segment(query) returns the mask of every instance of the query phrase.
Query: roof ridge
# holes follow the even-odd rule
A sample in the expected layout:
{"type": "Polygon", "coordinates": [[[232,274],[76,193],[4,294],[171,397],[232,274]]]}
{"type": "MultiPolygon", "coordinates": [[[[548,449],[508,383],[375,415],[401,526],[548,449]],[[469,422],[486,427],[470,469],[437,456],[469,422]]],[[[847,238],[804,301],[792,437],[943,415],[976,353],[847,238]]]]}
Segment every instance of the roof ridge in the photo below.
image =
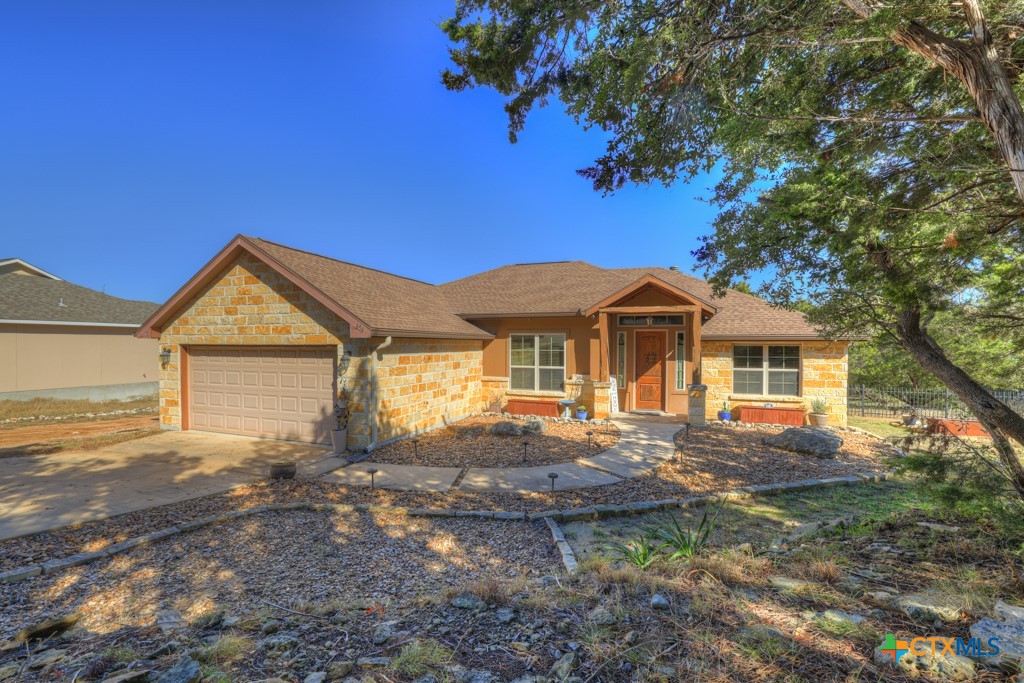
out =
{"type": "Polygon", "coordinates": [[[414,278],[398,274],[378,268],[375,268],[347,261],[307,250],[294,247],[269,240],[264,238],[251,236],[242,234],[242,237],[246,239],[269,244],[282,248],[350,266],[379,273],[432,287],[438,287],[438,285],[414,278]]]}

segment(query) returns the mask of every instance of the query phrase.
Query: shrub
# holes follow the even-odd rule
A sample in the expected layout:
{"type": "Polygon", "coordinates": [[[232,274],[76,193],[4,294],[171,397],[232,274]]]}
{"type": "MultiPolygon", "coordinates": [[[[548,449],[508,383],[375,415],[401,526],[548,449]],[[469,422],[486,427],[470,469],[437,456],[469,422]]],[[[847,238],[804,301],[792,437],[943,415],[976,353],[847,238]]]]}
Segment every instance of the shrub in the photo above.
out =
{"type": "Polygon", "coordinates": [[[658,549],[667,549],[671,550],[670,560],[690,559],[700,554],[704,548],[713,529],[718,516],[723,508],[724,504],[716,508],[714,516],[709,519],[708,513],[709,509],[705,508],[702,518],[696,530],[689,526],[683,528],[675,516],[669,515],[661,519],[659,524],[652,530],[654,538],[661,541],[658,549]]]}
{"type": "Polygon", "coordinates": [[[620,557],[630,564],[644,570],[648,569],[657,559],[659,546],[655,545],[650,535],[642,534],[633,541],[626,544],[618,542],[604,546],[608,550],[620,557]]]}

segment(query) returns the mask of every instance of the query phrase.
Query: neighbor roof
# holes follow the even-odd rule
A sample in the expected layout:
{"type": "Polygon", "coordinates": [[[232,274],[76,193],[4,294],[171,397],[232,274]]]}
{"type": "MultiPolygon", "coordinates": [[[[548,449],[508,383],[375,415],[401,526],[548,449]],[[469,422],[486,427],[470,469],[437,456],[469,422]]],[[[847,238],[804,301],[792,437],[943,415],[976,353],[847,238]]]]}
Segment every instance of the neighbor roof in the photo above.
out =
{"type": "Polygon", "coordinates": [[[158,305],[151,302],[121,299],[59,279],[29,276],[16,273],[0,274],[0,323],[68,324],[136,327],[157,309],[158,305]]]}
{"type": "Polygon", "coordinates": [[[14,265],[22,269],[31,271],[38,276],[49,278],[55,280],[60,280],[60,278],[19,258],[15,258],[0,258],[0,270],[4,270],[4,266],[14,265]]]}
{"type": "Polygon", "coordinates": [[[558,262],[509,265],[450,282],[440,286],[458,314],[468,319],[541,315],[574,315],[649,275],[689,294],[693,299],[713,307],[714,315],[704,325],[701,336],[706,339],[758,338],[819,339],[819,335],[800,313],[777,308],[760,298],[732,290],[719,299],[715,297],[710,284],[701,279],[662,267],[606,269],[581,261],[558,262]]]}

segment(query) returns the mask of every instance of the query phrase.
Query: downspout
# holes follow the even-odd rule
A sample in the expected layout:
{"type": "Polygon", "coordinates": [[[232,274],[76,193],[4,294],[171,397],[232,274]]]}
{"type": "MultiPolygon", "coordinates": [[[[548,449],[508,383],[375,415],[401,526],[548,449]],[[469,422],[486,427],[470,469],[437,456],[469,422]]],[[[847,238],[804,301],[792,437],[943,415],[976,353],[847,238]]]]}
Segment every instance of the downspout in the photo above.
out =
{"type": "Polygon", "coordinates": [[[370,404],[372,408],[371,417],[371,442],[365,449],[365,453],[370,454],[378,445],[379,384],[377,368],[378,366],[378,354],[380,354],[388,347],[392,344],[392,336],[387,336],[384,342],[377,347],[371,352],[370,367],[371,382],[370,397],[370,404]]]}

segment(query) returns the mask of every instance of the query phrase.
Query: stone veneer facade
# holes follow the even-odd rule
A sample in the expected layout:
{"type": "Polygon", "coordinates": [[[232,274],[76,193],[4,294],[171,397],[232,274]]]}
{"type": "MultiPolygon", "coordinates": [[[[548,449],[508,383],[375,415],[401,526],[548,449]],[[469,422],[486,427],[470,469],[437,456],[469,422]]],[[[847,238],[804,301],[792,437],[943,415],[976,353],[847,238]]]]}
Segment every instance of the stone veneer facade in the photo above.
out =
{"type": "Polygon", "coordinates": [[[732,406],[757,405],[769,402],[779,406],[803,406],[809,409],[811,401],[816,398],[822,398],[827,402],[831,425],[847,426],[847,399],[848,341],[793,342],[774,342],[780,344],[801,345],[801,396],[777,396],[751,397],[732,393],[732,350],[734,343],[747,344],[758,344],[770,342],[740,342],[703,340],[701,349],[702,367],[702,381],[707,386],[706,415],[708,419],[716,419],[724,401],[728,401],[732,406]]]}
{"type": "MultiPolygon", "coordinates": [[[[160,418],[163,429],[182,429],[181,346],[334,346],[340,386],[347,391],[350,401],[349,448],[362,448],[370,444],[371,352],[384,342],[383,338],[350,340],[346,323],[294,284],[256,258],[244,253],[187,305],[161,332],[160,345],[171,353],[170,361],[160,371],[160,418]]],[[[378,358],[379,442],[429,429],[481,409],[482,345],[481,341],[397,339],[378,358]]]]}

